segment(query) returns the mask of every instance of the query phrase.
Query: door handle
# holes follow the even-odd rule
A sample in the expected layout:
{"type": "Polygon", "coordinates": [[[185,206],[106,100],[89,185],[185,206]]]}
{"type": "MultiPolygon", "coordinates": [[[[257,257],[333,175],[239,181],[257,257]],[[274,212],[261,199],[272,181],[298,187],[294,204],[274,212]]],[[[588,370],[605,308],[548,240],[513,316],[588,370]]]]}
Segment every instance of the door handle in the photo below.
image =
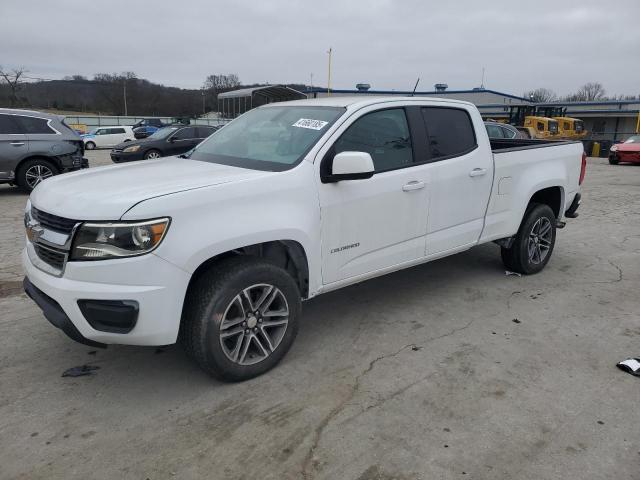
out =
{"type": "Polygon", "coordinates": [[[425,184],[424,182],[420,181],[412,181],[402,186],[402,190],[406,192],[417,190],[424,188],[425,184]]]}
{"type": "Polygon", "coordinates": [[[14,146],[21,146],[25,145],[25,142],[21,142],[16,141],[9,143],[14,146]]]}
{"type": "Polygon", "coordinates": [[[469,174],[470,177],[475,177],[484,175],[487,173],[487,169],[483,168],[474,168],[469,174]]]}

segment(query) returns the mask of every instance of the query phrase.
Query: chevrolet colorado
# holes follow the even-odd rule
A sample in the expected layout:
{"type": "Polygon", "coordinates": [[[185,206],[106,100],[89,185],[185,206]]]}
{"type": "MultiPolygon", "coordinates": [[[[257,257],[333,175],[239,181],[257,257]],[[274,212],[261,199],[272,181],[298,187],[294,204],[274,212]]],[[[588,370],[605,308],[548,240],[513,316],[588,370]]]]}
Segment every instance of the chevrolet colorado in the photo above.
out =
{"type": "Polygon", "coordinates": [[[165,345],[181,340],[188,354],[208,373],[228,381],[246,380],[270,369],[283,358],[297,335],[302,300],[377,276],[460,252],[487,242],[497,242],[506,268],[526,275],[540,272],[552,256],[557,228],[576,215],[586,166],[581,142],[489,139],[479,112],[471,103],[431,98],[335,97],[264,105],[241,116],[183,156],[92,169],[50,179],[35,188],[25,209],[26,245],[22,255],[25,272],[24,289],[43,311],[47,319],[75,340],[95,347],[110,344],[165,345]]]}

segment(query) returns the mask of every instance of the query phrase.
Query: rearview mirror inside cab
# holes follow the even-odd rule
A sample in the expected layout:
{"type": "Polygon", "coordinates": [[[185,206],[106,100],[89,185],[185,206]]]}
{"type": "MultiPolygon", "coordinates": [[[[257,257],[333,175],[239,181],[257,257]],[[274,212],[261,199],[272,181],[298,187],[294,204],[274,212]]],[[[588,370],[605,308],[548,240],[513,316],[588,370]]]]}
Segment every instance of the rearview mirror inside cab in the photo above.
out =
{"type": "Polygon", "coordinates": [[[375,170],[373,161],[370,154],[365,152],[346,151],[336,154],[333,160],[331,174],[326,176],[322,179],[323,183],[328,183],[346,180],[351,180],[366,179],[372,177],[375,170]]]}

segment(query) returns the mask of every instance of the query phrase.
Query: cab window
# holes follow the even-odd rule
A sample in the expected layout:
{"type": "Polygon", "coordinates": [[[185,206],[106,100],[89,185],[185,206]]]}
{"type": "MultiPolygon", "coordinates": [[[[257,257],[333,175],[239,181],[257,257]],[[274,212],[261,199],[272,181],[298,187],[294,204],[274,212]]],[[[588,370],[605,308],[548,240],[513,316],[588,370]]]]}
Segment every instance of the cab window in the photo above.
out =
{"type": "Polygon", "coordinates": [[[543,131],[545,130],[545,126],[543,122],[537,122],[537,128],[539,131],[543,131]]]}
{"type": "Polygon", "coordinates": [[[413,161],[412,142],[404,109],[396,108],[369,113],[356,120],[341,136],[334,145],[335,154],[346,151],[356,151],[369,153],[373,161],[376,173],[397,169],[411,165],[413,161]]]}

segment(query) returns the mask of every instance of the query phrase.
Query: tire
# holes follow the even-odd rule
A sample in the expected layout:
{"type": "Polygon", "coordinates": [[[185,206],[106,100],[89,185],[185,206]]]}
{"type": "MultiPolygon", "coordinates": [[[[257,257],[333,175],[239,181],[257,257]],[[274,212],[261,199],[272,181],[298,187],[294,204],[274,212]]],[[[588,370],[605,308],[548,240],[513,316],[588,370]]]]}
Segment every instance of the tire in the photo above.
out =
{"type": "Polygon", "coordinates": [[[20,188],[30,193],[39,183],[47,178],[57,175],[60,173],[58,168],[50,161],[43,159],[31,159],[33,160],[28,160],[21,164],[16,174],[16,182],[20,188]]]}
{"type": "Polygon", "coordinates": [[[556,237],[556,218],[554,213],[548,205],[532,203],[527,209],[520,227],[510,248],[501,247],[501,255],[504,266],[508,270],[523,274],[534,274],[540,272],[547,264],[552,254],[556,237]]]}
{"type": "Polygon", "coordinates": [[[148,151],[144,154],[144,159],[154,159],[161,158],[162,156],[161,152],[157,150],[153,149],[148,151]]]}
{"type": "Polygon", "coordinates": [[[96,149],[96,144],[93,142],[89,141],[85,143],[85,149],[88,150],[92,150],[96,149]]]}
{"type": "Polygon", "coordinates": [[[619,160],[617,158],[613,157],[609,157],[609,164],[613,165],[617,165],[619,164],[619,160]]]}
{"type": "Polygon", "coordinates": [[[261,375],[279,363],[291,346],[297,334],[301,301],[298,286],[291,276],[283,269],[256,257],[234,257],[222,261],[212,267],[195,281],[190,288],[185,299],[180,336],[186,352],[204,371],[221,380],[234,382],[246,380],[261,375]]]}

